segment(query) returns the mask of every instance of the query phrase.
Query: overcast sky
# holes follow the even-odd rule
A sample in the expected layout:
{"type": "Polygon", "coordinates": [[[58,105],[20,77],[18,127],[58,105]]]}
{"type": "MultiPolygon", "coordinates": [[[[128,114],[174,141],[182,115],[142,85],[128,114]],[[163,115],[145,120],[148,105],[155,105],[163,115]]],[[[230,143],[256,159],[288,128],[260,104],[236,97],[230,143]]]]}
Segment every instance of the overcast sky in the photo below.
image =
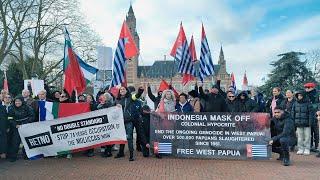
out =
{"type": "MultiPolygon", "coordinates": [[[[213,56],[214,64],[217,64],[221,44],[222,45],[227,63],[227,70],[229,73],[234,72],[236,80],[237,86],[241,87],[244,72],[246,69],[248,78],[249,84],[260,85],[263,83],[261,79],[267,76],[271,69],[270,62],[278,59],[278,54],[290,51],[296,51],[307,52],[311,50],[320,48],[320,0],[262,0],[258,1],[246,0],[198,0],[194,1],[178,0],[132,0],[132,5],[137,21],[137,28],[140,38],[140,50],[141,56],[139,64],[144,65],[152,64],[156,60],[163,59],[164,54],[168,56],[178,33],[180,21],[182,21],[189,42],[192,33],[194,36],[198,59],[200,56],[201,23],[204,23],[208,41],[213,56]]],[[[103,40],[104,45],[115,48],[119,35],[122,23],[128,11],[130,4],[130,0],[80,0],[81,11],[86,15],[86,21],[90,23],[93,29],[100,35],[103,40]]]]}

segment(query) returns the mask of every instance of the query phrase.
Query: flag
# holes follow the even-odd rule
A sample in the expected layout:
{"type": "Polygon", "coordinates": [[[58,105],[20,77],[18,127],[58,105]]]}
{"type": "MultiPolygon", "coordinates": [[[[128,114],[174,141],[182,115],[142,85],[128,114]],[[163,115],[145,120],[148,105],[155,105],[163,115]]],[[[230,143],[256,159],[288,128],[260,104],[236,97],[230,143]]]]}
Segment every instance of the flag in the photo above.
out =
{"type": "Polygon", "coordinates": [[[63,68],[65,76],[64,83],[64,89],[70,94],[72,94],[72,91],[75,90],[80,94],[85,91],[86,87],[86,83],[85,79],[78,62],[77,57],[72,48],[71,40],[68,32],[66,28],[65,29],[65,42],[64,61],[64,66],[63,68]]]}
{"type": "Polygon", "coordinates": [[[138,54],[138,50],[132,37],[128,27],[127,26],[126,22],[123,22],[123,23],[120,35],[115,53],[113,64],[113,72],[111,84],[111,87],[124,83],[125,85],[126,79],[125,73],[126,69],[126,59],[128,59],[138,54]]]}
{"type": "Polygon", "coordinates": [[[179,60],[179,64],[178,69],[179,73],[183,74],[184,76],[183,81],[182,79],[182,84],[185,85],[191,80],[193,79],[195,75],[195,71],[193,62],[191,56],[190,50],[189,49],[188,44],[185,33],[181,22],[179,33],[177,38],[171,51],[170,55],[174,57],[175,59],[179,60]]]}
{"type": "Polygon", "coordinates": [[[9,90],[7,78],[6,71],[4,71],[4,75],[3,88],[5,90],[8,92],[9,92],[9,90]]]}
{"type": "Polygon", "coordinates": [[[88,103],[64,103],[54,102],[42,101],[38,101],[39,109],[39,120],[41,121],[52,120],[58,118],[70,116],[82,113],[89,112],[90,112],[90,104],[88,103]]]}
{"type": "Polygon", "coordinates": [[[247,149],[247,157],[268,157],[267,145],[258,145],[248,144],[246,145],[247,149]]]}
{"type": "Polygon", "coordinates": [[[154,142],[154,153],[157,154],[172,154],[172,143],[166,143],[154,142]]]}
{"type": "Polygon", "coordinates": [[[196,51],[195,46],[193,35],[192,35],[189,47],[189,50],[191,54],[191,57],[192,61],[197,61],[196,51]]]}
{"type": "Polygon", "coordinates": [[[90,65],[85,62],[77,55],[76,56],[76,57],[79,63],[80,67],[81,70],[83,74],[86,81],[86,85],[88,85],[91,81],[94,76],[98,71],[98,69],[90,65]]]}
{"type": "Polygon", "coordinates": [[[235,91],[236,91],[236,87],[234,74],[233,72],[231,75],[231,88],[232,86],[235,91]]]}
{"type": "MultiPolygon", "coordinates": [[[[170,85],[164,80],[161,80],[161,83],[160,83],[158,91],[163,91],[169,89],[170,89],[170,85]]],[[[176,90],[175,88],[171,87],[173,89],[171,89],[174,93],[174,94],[177,98],[179,95],[179,94],[176,90]]]]}
{"type": "Polygon", "coordinates": [[[242,90],[248,90],[248,82],[246,74],[246,71],[244,74],[243,81],[242,90]]]}
{"type": "Polygon", "coordinates": [[[202,83],[204,79],[206,77],[214,74],[214,68],[213,64],[210,50],[208,42],[206,36],[203,24],[202,25],[202,31],[201,46],[200,59],[200,63],[199,76],[202,83]]]}

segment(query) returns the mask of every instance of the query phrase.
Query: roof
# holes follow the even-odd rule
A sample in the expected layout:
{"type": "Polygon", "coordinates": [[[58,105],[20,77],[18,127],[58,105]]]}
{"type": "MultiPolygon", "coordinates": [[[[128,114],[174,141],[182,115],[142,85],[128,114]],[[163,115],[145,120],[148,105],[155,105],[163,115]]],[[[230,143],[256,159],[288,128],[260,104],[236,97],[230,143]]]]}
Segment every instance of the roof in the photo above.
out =
{"type": "MultiPolygon", "coordinates": [[[[158,78],[160,77],[165,78],[169,78],[173,75],[174,77],[178,72],[178,67],[179,63],[178,61],[166,60],[168,61],[160,60],[159,61],[155,61],[153,65],[149,66],[138,66],[138,77],[140,78],[142,75],[147,78],[158,78]]],[[[220,68],[220,65],[214,65],[214,68],[215,72],[218,72],[220,68]]],[[[199,63],[196,63],[195,66],[196,72],[198,71],[199,67],[199,63]]]]}

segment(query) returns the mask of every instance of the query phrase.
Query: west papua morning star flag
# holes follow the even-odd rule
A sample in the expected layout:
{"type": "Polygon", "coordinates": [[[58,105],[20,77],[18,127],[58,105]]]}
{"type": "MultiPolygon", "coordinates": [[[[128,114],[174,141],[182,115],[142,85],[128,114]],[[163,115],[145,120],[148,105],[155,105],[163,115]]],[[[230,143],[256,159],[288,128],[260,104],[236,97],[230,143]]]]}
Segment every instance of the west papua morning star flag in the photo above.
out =
{"type": "Polygon", "coordinates": [[[172,154],[172,143],[158,142],[154,142],[154,153],[157,154],[172,154]]]}
{"type": "Polygon", "coordinates": [[[252,144],[248,144],[246,145],[247,149],[247,157],[268,157],[268,150],[267,145],[258,145],[252,144]]]}
{"type": "Polygon", "coordinates": [[[113,66],[113,72],[112,76],[111,87],[113,87],[121,84],[125,82],[126,80],[125,73],[126,75],[126,60],[137,55],[138,54],[138,50],[136,45],[129,30],[125,21],[124,20],[122,27],[120,35],[115,53],[114,57],[113,66]]]}
{"type": "Polygon", "coordinates": [[[199,77],[202,83],[205,77],[215,74],[214,73],[214,66],[212,60],[212,58],[210,50],[206,36],[206,35],[203,24],[202,25],[202,32],[201,45],[200,62],[199,77]]]}
{"type": "Polygon", "coordinates": [[[69,33],[65,27],[64,31],[65,35],[65,42],[64,61],[63,68],[65,76],[64,83],[64,89],[70,94],[72,94],[72,91],[75,90],[80,94],[85,91],[86,87],[86,81],[82,72],[76,55],[72,48],[71,40],[69,34],[69,33]]]}
{"type": "Polygon", "coordinates": [[[196,76],[193,62],[191,56],[190,50],[189,49],[188,44],[185,33],[181,22],[179,33],[177,38],[171,51],[170,55],[174,57],[175,59],[179,60],[179,65],[178,69],[179,73],[183,74],[184,75],[183,77],[182,84],[185,85],[190,81],[196,76]]]}

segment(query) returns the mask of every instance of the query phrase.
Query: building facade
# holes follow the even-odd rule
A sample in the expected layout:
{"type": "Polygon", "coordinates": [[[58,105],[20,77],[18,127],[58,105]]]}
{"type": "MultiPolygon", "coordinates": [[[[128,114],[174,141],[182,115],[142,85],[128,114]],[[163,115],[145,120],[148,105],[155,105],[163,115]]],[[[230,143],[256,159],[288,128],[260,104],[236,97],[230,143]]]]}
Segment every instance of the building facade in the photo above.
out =
{"type": "MultiPolygon", "coordinates": [[[[172,60],[167,60],[165,55],[163,60],[157,60],[150,66],[139,66],[138,62],[139,56],[139,55],[129,60],[127,68],[127,80],[128,86],[132,86],[137,87],[141,85],[149,83],[153,91],[156,92],[162,79],[166,80],[168,83],[172,81],[172,86],[180,92],[187,92],[194,88],[195,81],[189,83],[185,86],[182,85],[182,75],[178,73],[178,67],[179,63],[172,60]]],[[[215,76],[209,77],[204,80],[203,85],[204,88],[209,88],[215,83],[217,79],[221,79],[221,88],[227,89],[231,82],[230,74],[226,70],[226,64],[222,47],[221,46],[218,64],[214,65],[215,76]]],[[[138,49],[140,49],[140,39],[136,27],[136,20],[132,6],[130,6],[128,13],[126,17],[126,21],[138,49]]],[[[195,68],[198,69],[199,65],[199,61],[195,63],[195,68]]]]}

